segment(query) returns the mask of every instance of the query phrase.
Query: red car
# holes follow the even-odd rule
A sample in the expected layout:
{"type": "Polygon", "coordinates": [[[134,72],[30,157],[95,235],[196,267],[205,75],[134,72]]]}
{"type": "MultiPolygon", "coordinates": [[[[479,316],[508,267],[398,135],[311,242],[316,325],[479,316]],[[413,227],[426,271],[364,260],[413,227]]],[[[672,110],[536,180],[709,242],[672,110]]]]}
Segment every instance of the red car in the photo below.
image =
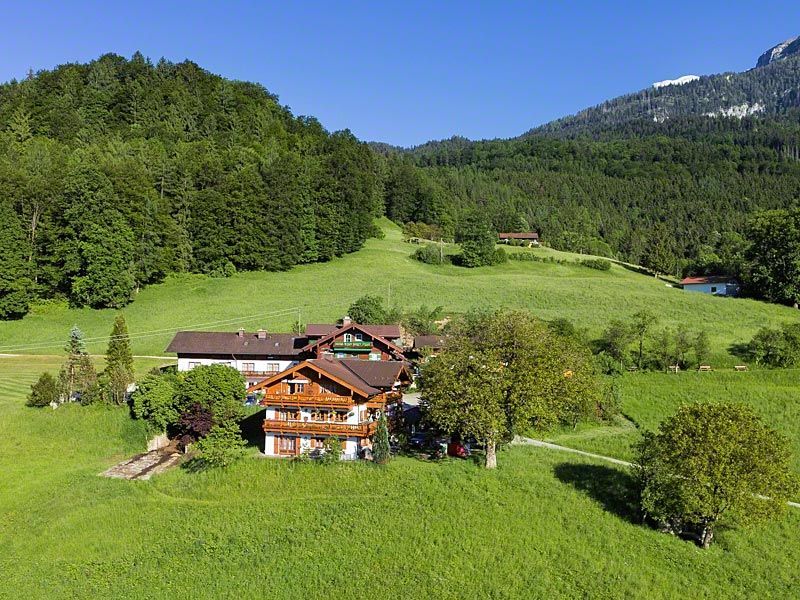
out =
{"type": "Polygon", "coordinates": [[[463,444],[459,442],[452,442],[447,445],[447,455],[452,457],[461,458],[468,458],[470,453],[468,448],[463,444]]]}

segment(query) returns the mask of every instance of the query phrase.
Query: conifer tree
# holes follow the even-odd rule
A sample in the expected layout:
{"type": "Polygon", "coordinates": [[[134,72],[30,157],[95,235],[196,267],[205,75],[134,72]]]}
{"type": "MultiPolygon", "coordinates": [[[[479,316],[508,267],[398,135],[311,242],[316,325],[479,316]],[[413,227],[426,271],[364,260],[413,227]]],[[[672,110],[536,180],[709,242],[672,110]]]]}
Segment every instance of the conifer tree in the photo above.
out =
{"type": "Polygon", "coordinates": [[[124,315],[121,313],[116,316],[109,341],[106,353],[106,367],[107,369],[117,366],[121,366],[131,373],[133,370],[133,361],[128,330],[124,315]]]}
{"type": "Polygon", "coordinates": [[[382,465],[388,463],[391,457],[390,450],[388,428],[385,413],[381,413],[373,443],[373,459],[376,464],[382,465]]]}
{"type": "Polygon", "coordinates": [[[90,357],[87,352],[83,334],[77,325],[73,325],[65,349],[67,353],[67,358],[59,374],[59,382],[62,402],[71,401],[75,394],[83,394],[96,380],[96,373],[90,357]]]}

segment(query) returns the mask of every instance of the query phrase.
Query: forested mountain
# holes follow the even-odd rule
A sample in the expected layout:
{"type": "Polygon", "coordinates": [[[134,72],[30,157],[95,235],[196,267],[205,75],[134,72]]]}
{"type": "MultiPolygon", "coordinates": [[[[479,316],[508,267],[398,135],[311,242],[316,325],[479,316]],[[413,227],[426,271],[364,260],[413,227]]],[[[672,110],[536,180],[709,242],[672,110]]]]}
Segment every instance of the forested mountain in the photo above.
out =
{"type": "Polygon", "coordinates": [[[473,142],[461,137],[424,144],[403,153],[383,148],[389,164],[386,192],[386,213],[397,222],[426,221],[454,233],[465,216],[476,210],[498,231],[538,230],[544,240],[557,248],[612,256],[674,274],[725,272],[739,274],[742,252],[747,245],[745,224],[754,211],[792,206],[800,196],[800,58],[787,49],[780,59],[746,73],[707,77],[681,85],[669,85],[626,96],[540,128],[515,139],[473,142]],[[764,109],[748,116],[719,112],[723,108],[757,101],[764,109]]]}
{"type": "Polygon", "coordinates": [[[634,121],[644,120],[662,123],[672,119],[689,116],[742,117],[751,115],[780,116],[800,106],[800,46],[797,40],[791,40],[770,50],[758,60],[758,67],[741,73],[727,73],[700,77],[682,84],[662,85],[668,82],[662,82],[644,90],[607,101],[599,105],[531,130],[526,135],[546,134],[564,136],[590,134],[634,121]]]}
{"type": "Polygon", "coordinates": [[[313,118],[295,117],[260,85],[218,78],[190,62],[175,64],[162,60],[155,65],[138,53],[129,60],[110,54],[88,64],[69,64],[0,86],[0,212],[3,228],[0,238],[0,317],[20,316],[33,298],[66,297],[75,305],[110,307],[125,305],[140,286],[161,280],[170,272],[191,271],[224,275],[235,270],[286,269],[298,263],[321,261],[358,249],[373,230],[373,218],[383,210],[379,164],[373,152],[347,132],[329,134],[313,118]]]}

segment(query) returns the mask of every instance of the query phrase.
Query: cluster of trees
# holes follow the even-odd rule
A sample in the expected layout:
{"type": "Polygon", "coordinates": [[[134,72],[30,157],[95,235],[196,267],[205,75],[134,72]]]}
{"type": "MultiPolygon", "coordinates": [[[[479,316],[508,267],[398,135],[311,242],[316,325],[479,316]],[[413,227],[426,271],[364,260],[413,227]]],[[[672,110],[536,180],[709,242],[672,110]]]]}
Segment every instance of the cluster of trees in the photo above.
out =
{"type": "Polygon", "coordinates": [[[134,381],[133,368],[133,361],[127,327],[124,316],[120,314],[115,319],[106,352],[104,370],[98,376],[91,357],[87,351],[84,335],[76,325],[71,330],[65,348],[67,356],[56,378],[48,372],[43,373],[32,387],[26,404],[33,407],[57,406],[66,402],[79,402],[84,405],[96,403],[104,403],[118,406],[125,404],[128,387],[134,381]]]}
{"type": "Polygon", "coordinates": [[[226,365],[209,365],[197,367],[185,373],[150,373],[142,379],[131,397],[131,409],[134,417],[145,420],[152,434],[166,434],[175,439],[184,447],[195,444],[194,449],[198,451],[200,461],[211,466],[226,466],[242,455],[245,443],[241,436],[239,422],[244,416],[243,400],[246,394],[246,384],[240,372],[226,365]]]}
{"type": "Polygon", "coordinates": [[[777,432],[765,426],[751,408],[741,404],[695,404],[681,407],[675,415],[661,423],[657,432],[645,432],[641,441],[635,445],[637,458],[634,470],[645,518],[651,519],[665,531],[696,539],[702,548],[708,548],[718,528],[751,525],[785,513],[787,503],[800,488],[790,465],[791,452],[788,440],[777,432]]]}
{"type": "Polygon", "coordinates": [[[137,53],[129,60],[111,54],[85,65],[69,64],[0,86],[0,201],[0,319],[23,316],[37,298],[65,297],[76,306],[117,307],[126,304],[141,286],[162,280],[168,273],[188,271],[224,275],[240,270],[284,270],[302,262],[324,261],[359,248],[374,231],[374,217],[383,212],[381,166],[372,151],[346,131],[330,134],[311,118],[295,117],[261,86],[219,78],[188,62],[173,64],[163,60],[155,65],[137,53]]]}
{"type": "Polygon", "coordinates": [[[486,467],[496,467],[496,447],[532,428],[545,428],[561,422],[575,425],[580,419],[597,416],[605,390],[594,372],[591,352],[573,338],[561,337],[544,323],[523,312],[499,312],[494,314],[472,313],[449,325],[451,337],[446,348],[423,365],[420,380],[423,413],[426,421],[438,430],[465,438],[475,438],[486,446],[486,467]]]}
{"type": "Polygon", "coordinates": [[[650,368],[667,371],[668,367],[676,365],[683,369],[706,362],[710,353],[710,344],[708,334],[703,330],[691,332],[683,323],[675,328],[664,327],[659,329],[657,316],[645,309],[637,312],[627,321],[616,319],[610,321],[600,338],[593,343],[601,369],[608,374],[617,373],[633,366],[640,370],[650,368]]]}

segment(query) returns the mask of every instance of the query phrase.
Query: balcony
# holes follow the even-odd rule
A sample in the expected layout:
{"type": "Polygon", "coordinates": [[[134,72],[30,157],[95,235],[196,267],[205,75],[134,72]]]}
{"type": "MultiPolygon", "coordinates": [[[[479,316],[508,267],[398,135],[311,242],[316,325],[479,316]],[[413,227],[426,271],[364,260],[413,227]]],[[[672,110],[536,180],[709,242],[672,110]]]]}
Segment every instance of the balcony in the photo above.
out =
{"type": "Polygon", "coordinates": [[[279,370],[257,371],[243,370],[241,372],[244,377],[249,378],[256,378],[254,377],[265,378],[270,377],[279,373],[279,370]]]}
{"type": "Polygon", "coordinates": [[[332,344],[332,350],[335,352],[349,352],[353,353],[368,352],[372,349],[372,341],[352,341],[348,342],[342,341],[337,341],[332,344]]]}
{"type": "Polygon", "coordinates": [[[277,433],[312,434],[333,436],[332,435],[367,437],[375,431],[378,422],[366,422],[359,424],[352,424],[337,422],[313,421],[306,421],[266,419],[263,424],[263,430],[267,433],[277,433]]]}
{"type": "Polygon", "coordinates": [[[260,401],[261,406],[319,406],[326,407],[330,406],[351,408],[355,403],[353,397],[328,394],[265,394],[260,401]]]}

